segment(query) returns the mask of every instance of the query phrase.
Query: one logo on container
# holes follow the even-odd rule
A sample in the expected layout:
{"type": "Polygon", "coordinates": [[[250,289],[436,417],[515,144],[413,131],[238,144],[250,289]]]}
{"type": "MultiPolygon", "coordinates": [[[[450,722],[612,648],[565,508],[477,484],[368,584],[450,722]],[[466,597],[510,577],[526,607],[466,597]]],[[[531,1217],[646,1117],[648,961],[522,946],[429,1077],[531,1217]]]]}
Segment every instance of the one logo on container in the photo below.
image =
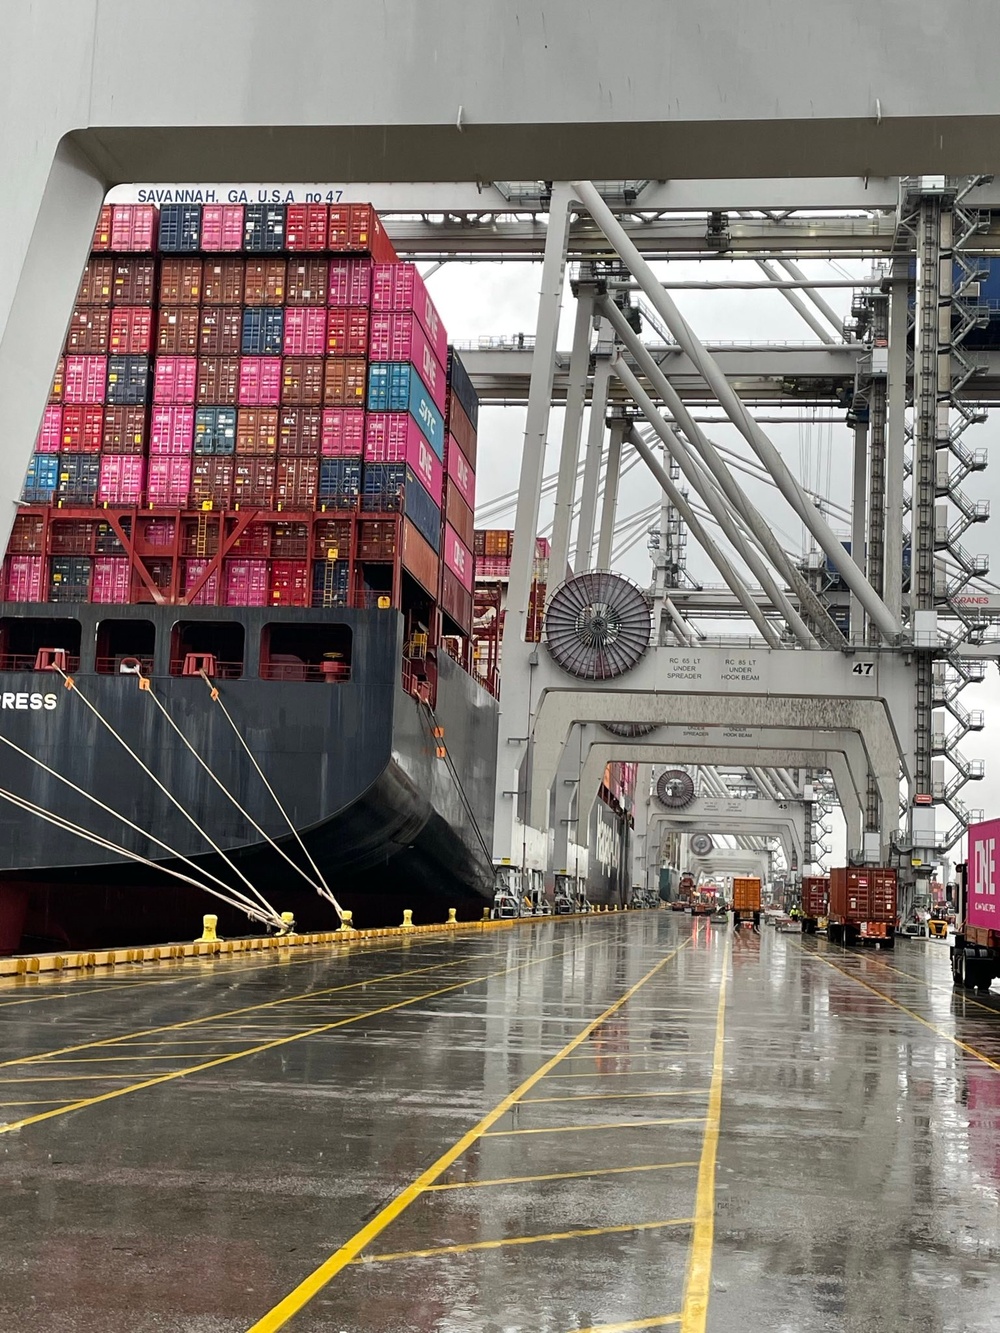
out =
{"type": "Polygon", "coordinates": [[[997,911],[996,896],[996,846],[997,840],[995,836],[977,840],[974,844],[972,894],[976,910],[980,913],[995,915],[997,911]]]}
{"type": "Polygon", "coordinates": [[[427,444],[420,438],[418,445],[417,470],[433,497],[433,484],[435,475],[434,468],[435,457],[427,444]]]}
{"type": "Polygon", "coordinates": [[[450,559],[455,572],[461,577],[465,577],[467,572],[466,567],[466,551],[460,542],[453,536],[451,536],[451,544],[450,559]]]}

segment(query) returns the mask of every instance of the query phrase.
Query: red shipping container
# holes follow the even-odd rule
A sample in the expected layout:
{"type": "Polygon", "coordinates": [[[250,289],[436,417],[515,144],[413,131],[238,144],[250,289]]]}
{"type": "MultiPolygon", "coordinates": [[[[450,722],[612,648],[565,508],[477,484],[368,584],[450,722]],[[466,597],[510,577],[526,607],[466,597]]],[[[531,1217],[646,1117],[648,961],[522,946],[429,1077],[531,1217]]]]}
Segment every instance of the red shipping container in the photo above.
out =
{"type": "Polygon", "coordinates": [[[237,559],[231,558],[224,561],[224,604],[232,606],[264,606],[269,604],[270,580],[267,559],[237,559]]]}
{"type": "Polygon", "coordinates": [[[338,358],[327,359],[324,382],[323,403],[327,406],[346,406],[363,407],[365,402],[367,371],[367,362],[361,358],[338,358]]]}
{"type": "Polygon", "coordinates": [[[157,352],[161,355],[196,355],[199,349],[201,325],[201,315],[198,307],[170,307],[164,306],[159,309],[157,333],[157,352]]]}
{"type": "MultiPolygon", "coordinates": [[[[203,263],[200,258],[183,255],[173,255],[162,259],[159,300],[162,305],[173,306],[199,305],[203,298],[203,263]]],[[[222,304],[227,302],[220,298],[205,296],[204,300],[222,304]]],[[[240,261],[235,261],[242,272],[240,261]]]]}
{"type": "Polygon", "coordinates": [[[219,580],[217,569],[212,573],[198,592],[192,597],[191,592],[211,562],[207,559],[197,558],[184,561],[183,587],[185,600],[189,605],[217,605],[219,580]]]}
{"type": "Polygon", "coordinates": [[[152,349],[153,312],[150,306],[116,306],[111,311],[109,341],[110,352],[114,355],[148,355],[152,349]]]}
{"type": "Polygon", "coordinates": [[[191,476],[190,505],[191,509],[228,509],[232,502],[234,475],[234,459],[230,457],[209,456],[194,459],[191,476]]]}
{"type": "Polygon", "coordinates": [[[894,870],[877,867],[832,868],[830,876],[829,907],[830,917],[840,922],[859,924],[863,922],[894,923],[896,912],[896,874],[894,870]]]}
{"type": "Polygon", "coordinates": [[[78,291],[76,301],[76,306],[106,306],[111,304],[115,280],[115,262],[110,258],[92,257],[85,266],[78,291]]]}
{"type": "Polygon", "coordinates": [[[322,414],[321,439],[321,455],[332,457],[361,457],[363,453],[365,432],[365,414],[362,408],[324,408],[322,414]]]}
{"type": "Polygon", "coordinates": [[[150,456],[177,456],[190,455],[193,449],[195,410],[192,406],[154,406],[151,413],[150,456]]]}
{"type": "Polygon", "coordinates": [[[804,917],[814,919],[826,916],[829,891],[829,879],[824,876],[802,876],[802,909],[804,917]]]}
{"type": "Polygon", "coordinates": [[[59,453],[62,446],[62,418],[63,410],[61,406],[50,404],[44,409],[42,423],[35,444],[35,452],[42,453],[59,453]]]}
{"type": "Polygon", "coordinates": [[[376,261],[381,263],[398,262],[396,252],[384,229],[382,222],[370,204],[353,204],[349,205],[335,205],[330,208],[330,221],[327,248],[334,251],[354,251],[370,253],[376,261]]]}
{"type": "Polygon", "coordinates": [[[141,406],[106,406],[104,410],[102,434],[102,451],[109,453],[130,454],[140,454],[144,452],[146,435],[146,423],[145,408],[141,406]]]}
{"type": "Polygon", "coordinates": [[[158,233],[158,211],[155,206],[142,204],[112,205],[110,248],[112,251],[127,252],[133,251],[150,252],[155,250],[158,233]]]}
{"type": "Polygon", "coordinates": [[[364,458],[368,463],[408,463],[435,503],[440,507],[442,497],[444,472],[443,467],[412,417],[407,413],[368,413],[366,421],[364,458]]]}
{"type": "Polygon", "coordinates": [[[372,312],[368,355],[372,361],[407,362],[415,366],[436,405],[444,412],[447,394],[446,373],[418,319],[412,311],[372,312]]]}
{"type": "Polygon", "coordinates": [[[329,307],[328,314],[326,350],[330,356],[367,356],[369,339],[369,310],[365,307],[358,308],[346,307],[329,307]]]}
{"type": "Polygon", "coordinates": [[[242,251],[244,228],[244,209],[242,204],[205,204],[202,211],[201,249],[207,251],[242,251]]]}
{"type": "Polygon", "coordinates": [[[371,298],[372,262],[366,259],[335,259],[330,262],[329,269],[328,304],[332,306],[369,306],[371,298]]]}
{"type": "Polygon", "coordinates": [[[199,356],[240,355],[242,340],[242,311],[240,307],[230,306],[202,307],[200,317],[198,343],[199,356]]]}
{"type": "MultiPolygon", "coordinates": [[[[114,264],[112,290],[112,304],[130,306],[149,305],[153,303],[156,290],[156,264],[153,259],[135,259],[117,260],[114,264]]],[[[161,280],[161,299],[166,299],[166,284],[161,280]]],[[[164,261],[165,273],[167,261],[164,261]]]]}
{"type": "Polygon", "coordinates": [[[322,356],[308,358],[285,357],[283,366],[281,400],[283,404],[319,407],[322,403],[324,392],[324,362],[322,356]]]}
{"type": "Polygon", "coordinates": [[[276,406],[281,399],[282,377],[282,358],[272,357],[242,357],[239,364],[239,377],[238,400],[241,406],[276,406]]]}
{"type": "Polygon", "coordinates": [[[131,580],[130,561],[125,557],[115,557],[99,556],[94,558],[91,597],[91,602],[106,604],[110,603],[121,604],[130,602],[131,580]]]}
{"type": "Polygon", "coordinates": [[[45,523],[42,516],[25,513],[14,516],[10,539],[8,543],[8,553],[32,554],[45,552],[45,523]]]}
{"type": "Polygon", "coordinates": [[[446,419],[448,433],[452,435],[470,465],[475,469],[477,461],[477,433],[470,420],[454,394],[450,392],[448,396],[448,403],[446,419]]]}
{"type": "Polygon", "coordinates": [[[446,567],[442,572],[440,602],[441,609],[464,635],[471,636],[474,595],[463,587],[460,580],[446,567]]]}
{"type": "Polygon", "coordinates": [[[438,557],[432,548],[420,534],[409,519],[404,519],[402,526],[401,557],[402,566],[415,578],[432,597],[437,597],[440,565],[438,557]]]}
{"type": "Polygon", "coordinates": [[[275,458],[247,458],[236,459],[234,473],[233,502],[235,507],[250,506],[266,509],[273,508],[277,466],[275,458]]]}
{"type": "Polygon", "coordinates": [[[289,204],[286,213],[286,246],[289,251],[321,251],[327,248],[328,208],[326,204],[289,204]]]}
{"type": "Polygon", "coordinates": [[[297,407],[285,408],[281,410],[279,421],[278,446],[279,457],[318,457],[320,451],[322,424],[322,412],[319,408],[297,407]]]}
{"type": "Polygon", "coordinates": [[[285,356],[322,357],[326,349],[327,311],[325,307],[303,306],[286,310],[284,320],[284,337],[283,348],[285,356]]]}
{"type": "Polygon", "coordinates": [[[274,560],[271,565],[270,594],[269,601],[271,605],[293,606],[309,606],[311,599],[311,590],[308,583],[308,562],[304,560],[274,560]]]}
{"type": "Polygon", "coordinates": [[[65,346],[68,353],[89,354],[102,354],[108,352],[111,317],[111,311],[106,307],[89,306],[74,308],[67,333],[65,346]]]}
{"type": "Polygon", "coordinates": [[[67,452],[97,453],[101,451],[103,435],[104,409],[103,405],[68,405],[63,409],[62,420],[62,449],[67,452]]]}
{"type": "Polygon", "coordinates": [[[446,481],[444,489],[444,516],[446,521],[454,530],[466,546],[471,550],[474,544],[475,536],[474,514],[453,484],[446,481]]]}
{"type": "Polygon", "coordinates": [[[4,565],[5,574],[4,585],[4,600],[12,602],[41,602],[46,600],[44,591],[45,569],[45,558],[41,555],[24,555],[14,554],[7,556],[4,565]]]}
{"type": "Polygon", "coordinates": [[[250,455],[272,455],[277,451],[278,439],[279,415],[277,408],[239,408],[237,420],[236,453],[250,455]]]}
{"type": "Polygon", "coordinates": [[[471,592],[474,585],[474,563],[472,553],[451,526],[446,523],[444,527],[444,543],[443,558],[446,567],[452,571],[466,589],[471,592]]]}
{"type": "Polygon", "coordinates": [[[278,508],[313,509],[316,504],[319,476],[319,458],[283,458],[279,457],[276,476],[275,502],[278,508]]]}
{"type": "Polygon", "coordinates": [[[65,377],[63,395],[63,401],[68,404],[95,404],[104,402],[107,373],[107,358],[102,356],[89,356],[67,355],[65,359],[65,377]]]}
{"type": "Polygon", "coordinates": [[[329,275],[329,264],[327,259],[314,257],[295,257],[288,261],[286,277],[286,304],[290,306],[304,306],[313,305],[326,306],[329,275]]]}
{"type": "Polygon", "coordinates": [[[145,459],[141,456],[125,454],[104,454],[101,459],[97,498],[100,503],[134,505],[140,504],[145,480],[145,459]]]}
{"type": "Polygon", "coordinates": [[[241,361],[238,356],[218,356],[199,359],[198,364],[196,391],[196,402],[200,406],[236,405],[238,399],[238,393],[241,361]]]}
{"type": "Polygon", "coordinates": [[[153,404],[193,404],[196,399],[198,372],[198,359],[194,356],[159,356],[155,358],[153,404]]]}
{"type": "Polygon", "coordinates": [[[105,204],[100,209],[98,219],[92,239],[91,250],[99,252],[107,252],[111,247],[112,217],[112,206],[105,204]]]}
{"type": "Polygon", "coordinates": [[[190,455],[184,456],[151,456],[149,460],[147,495],[148,505],[153,506],[181,508],[186,507],[190,486],[192,459],[190,455]]]}
{"type": "MultiPolygon", "coordinates": [[[[199,299],[206,305],[233,306],[242,306],[244,295],[244,263],[241,258],[221,260],[205,260],[203,272],[203,294],[199,299]]],[[[165,303],[169,298],[165,290],[160,296],[165,303]]]]}
{"type": "Polygon", "coordinates": [[[65,357],[60,355],[55,369],[48,399],[49,404],[58,404],[63,402],[65,389],[65,357]]]}
{"type": "Polygon", "coordinates": [[[373,311],[412,311],[425,331],[435,355],[443,367],[447,362],[447,334],[434,304],[415,265],[407,263],[376,264],[373,271],[371,304],[373,311]]]}
{"type": "Polygon", "coordinates": [[[244,280],[244,305],[249,306],[279,306],[284,304],[286,284],[286,262],[284,258],[267,257],[259,259],[249,259],[245,261],[244,280]]]}
{"type": "Polygon", "coordinates": [[[445,458],[447,477],[461,495],[470,509],[475,510],[475,472],[452,436],[446,438],[445,458]]]}

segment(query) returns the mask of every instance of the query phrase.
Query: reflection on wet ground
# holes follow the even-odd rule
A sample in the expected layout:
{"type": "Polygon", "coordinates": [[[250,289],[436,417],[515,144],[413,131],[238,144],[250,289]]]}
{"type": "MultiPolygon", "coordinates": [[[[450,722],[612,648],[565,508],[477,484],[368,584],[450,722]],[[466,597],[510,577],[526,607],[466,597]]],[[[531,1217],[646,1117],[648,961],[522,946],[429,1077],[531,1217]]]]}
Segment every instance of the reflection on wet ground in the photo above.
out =
{"type": "Polygon", "coordinates": [[[196,972],[5,987],[0,1002],[0,1323],[20,1333],[261,1333],[286,1327],[298,1333],[560,1333],[678,1327],[686,1333],[993,1333],[1000,1318],[1000,998],[952,993],[945,945],[903,941],[893,954],[853,952],[771,932],[740,940],[706,921],[653,912],[516,926],[252,964],[208,964],[196,972]]]}

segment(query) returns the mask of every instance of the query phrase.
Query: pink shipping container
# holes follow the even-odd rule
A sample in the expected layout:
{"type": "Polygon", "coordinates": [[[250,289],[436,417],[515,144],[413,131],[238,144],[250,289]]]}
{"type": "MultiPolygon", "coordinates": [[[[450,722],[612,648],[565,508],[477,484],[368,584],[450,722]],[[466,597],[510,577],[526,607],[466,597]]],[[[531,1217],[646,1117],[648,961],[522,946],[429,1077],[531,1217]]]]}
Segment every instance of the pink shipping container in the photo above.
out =
{"type": "Polygon", "coordinates": [[[264,606],[269,604],[270,580],[267,559],[233,559],[224,560],[224,604],[234,606],[264,606]]]}
{"type": "Polygon", "coordinates": [[[242,204],[215,205],[209,203],[203,207],[202,216],[201,248],[206,251],[241,251],[243,244],[244,222],[244,210],[242,204]]]}
{"type": "Polygon", "coordinates": [[[150,306],[117,306],[112,308],[110,319],[109,350],[114,355],[142,355],[150,353],[152,349],[153,312],[150,306]]]}
{"type": "Polygon", "coordinates": [[[447,334],[437,311],[415,266],[407,263],[375,264],[373,275],[371,303],[373,311],[413,311],[428,337],[435,355],[443,366],[447,364],[447,334]]]}
{"type": "Polygon", "coordinates": [[[1000,933],[1000,892],[998,888],[1000,865],[1000,819],[969,824],[968,837],[968,858],[966,912],[966,926],[1000,933]]]}
{"type": "Polygon", "coordinates": [[[195,408],[186,406],[161,406],[152,408],[151,423],[150,454],[179,456],[191,454],[193,448],[195,408]]]}
{"type": "MultiPolygon", "coordinates": [[[[101,459],[97,499],[101,503],[136,505],[140,504],[145,478],[145,460],[142,456],[122,454],[104,454],[101,459]]],[[[96,583],[96,567],[95,563],[95,587],[96,583]]]]}
{"type": "Polygon", "coordinates": [[[186,507],[190,487],[192,460],[190,456],[174,457],[151,457],[149,461],[149,476],[147,490],[147,501],[150,506],[173,507],[186,507]]]}
{"type": "Polygon", "coordinates": [[[363,455],[365,432],[365,412],[358,408],[325,408],[322,415],[321,442],[321,452],[324,457],[359,457],[363,455]]]}
{"type": "Polygon", "coordinates": [[[71,405],[64,407],[62,417],[62,451],[67,452],[97,453],[101,451],[105,408],[101,405],[71,405]]]}
{"type": "Polygon", "coordinates": [[[49,405],[44,410],[42,423],[35,444],[35,452],[44,453],[59,453],[61,448],[62,426],[62,407],[58,405],[49,405]]]}
{"type": "Polygon", "coordinates": [[[238,397],[239,404],[243,406],[276,406],[280,402],[282,382],[282,359],[277,357],[242,357],[240,363],[238,397]]]}
{"type": "Polygon", "coordinates": [[[103,356],[90,356],[68,355],[65,358],[65,369],[63,395],[63,402],[71,404],[88,404],[103,403],[105,396],[105,389],[107,374],[107,358],[103,356]]]}
{"type": "Polygon", "coordinates": [[[196,399],[198,368],[198,358],[194,356],[157,356],[155,362],[153,402],[157,404],[193,404],[196,399]]]}
{"type": "Polygon", "coordinates": [[[90,600],[96,603],[128,603],[130,598],[131,572],[129,558],[119,557],[95,557],[93,564],[92,592],[90,600]]]}
{"type": "MultiPolygon", "coordinates": [[[[188,604],[195,605],[216,605],[219,586],[218,571],[214,571],[194,597],[189,599],[188,604]]],[[[188,559],[184,566],[184,577],[183,582],[185,599],[188,599],[190,593],[210,562],[206,559],[188,559]]]]}
{"type": "Polygon", "coordinates": [[[345,259],[343,260],[331,260],[329,270],[328,304],[332,306],[368,306],[371,300],[372,274],[373,265],[369,259],[345,259]]]}
{"type": "Polygon", "coordinates": [[[449,436],[446,446],[446,462],[447,476],[471,510],[475,510],[475,472],[453,440],[449,436]]]}
{"type": "Polygon", "coordinates": [[[40,555],[9,555],[5,562],[4,600],[15,602],[40,602],[45,600],[44,592],[45,558],[40,555]]]}
{"type": "Polygon", "coordinates": [[[155,250],[158,230],[158,211],[154,205],[130,204],[113,206],[112,213],[110,250],[122,252],[151,252],[155,250]]]}
{"type": "Polygon", "coordinates": [[[438,358],[416,315],[411,311],[372,312],[369,347],[371,361],[408,362],[415,366],[436,405],[444,412],[446,407],[447,387],[445,366],[438,358]]]}
{"type": "Polygon", "coordinates": [[[443,491],[444,469],[413,419],[408,413],[369,413],[366,424],[365,461],[373,463],[390,463],[403,462],[408,463],[436,504],[440,507],[443,491]]]}
{"type": "Polygon", "coordinates": [[[326,349],[327,311],[324,307],[303,306],[286,308],[284,318],[284,338],[283,347],[285,355],[314,357],[323,356],[326,349]]]}
{"type": "Polygon", "coordinates": [[[472,552],[465,545],[451,526],[446,523],[444,527],[444,542],[443,557],[446,567],[452,571],[468,591],[472,591],[474,584],[474,568],[472,552]]]}

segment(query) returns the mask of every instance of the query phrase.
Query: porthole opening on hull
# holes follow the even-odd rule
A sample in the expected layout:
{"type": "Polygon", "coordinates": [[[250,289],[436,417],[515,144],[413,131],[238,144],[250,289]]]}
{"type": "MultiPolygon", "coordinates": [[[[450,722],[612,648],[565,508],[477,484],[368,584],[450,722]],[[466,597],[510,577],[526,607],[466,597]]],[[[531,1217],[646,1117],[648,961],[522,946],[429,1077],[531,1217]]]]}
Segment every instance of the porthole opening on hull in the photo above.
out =
{"type": "Polygon", "coordinates": [[[220,679],[235,679],[243,676],[245,657],[245,630],[241,623],[230,621],[191,620],[177,622],[173,627],[171,639],[170,674],[174,676],[198,675],[202,669],[209,677],[220,679]]]}
{"type": "Polygon", "coordinates": [[[11,616],[0,618],[0,670],[7,672],[24,671],[51,671],[58,667],[66,671],[76,671],[80,664],[81,626],[79,621],[69,618],[36,618],[11,616]]]}
{"type": "Polygon", "coordinates": [[[134,675],[137,671],[144,675],[152,674],[155,648],[155,627],[152,622],[141,619],[110,619],[101,621],[97,628],[96,647],[96,669],[99,674],[113,674],[134,675]]]}
{"type": "Polygon", "coordinates": [[[282,681],[317,682],[336,684],[349,680],[351,674],[352,632],[349,626],[333,623],[273,623],[265,626],[262,633],[260,674],[263,679],[282,681]]]}

